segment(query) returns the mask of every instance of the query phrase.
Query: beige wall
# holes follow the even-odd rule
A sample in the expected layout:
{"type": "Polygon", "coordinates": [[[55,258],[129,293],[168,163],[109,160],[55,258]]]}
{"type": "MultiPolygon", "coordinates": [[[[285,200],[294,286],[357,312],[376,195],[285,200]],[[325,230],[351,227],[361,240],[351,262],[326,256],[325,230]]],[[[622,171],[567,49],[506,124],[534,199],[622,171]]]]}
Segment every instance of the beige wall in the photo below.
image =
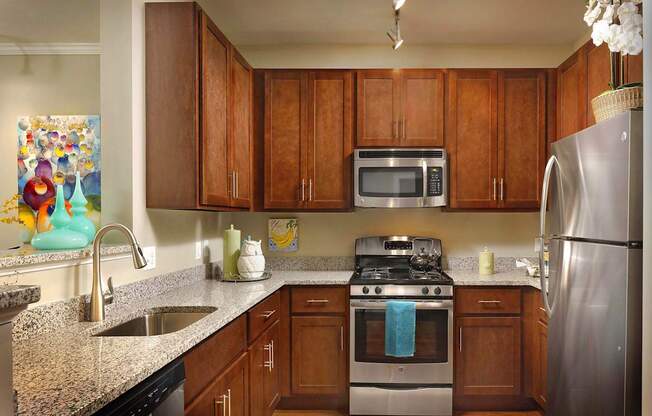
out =
{"type": "Polygon", "coordinates": [[[474,256],[486,246],[501,256],[534,256],[534,238],[537,232],[538,213],[475,213],[443,212],[438,209],[365,209],[349,213],[302,213],[296,214],[238,213],[232,214],[232,219],[237,228],[241,229],[243,236],[250,235],[255,239],[261,239],[265,242],[267,238],[267,218],[298,217],[299,227],[299,248],[297,252],[285,254],[268,252],[264,243],[265,255],[334,256],[344,256],[353,255],[354,238],[371,235],[381,235],[404,234],[436,237],[441,239],[444,247],[445,254],[451,256],[474,256]]]}
{"type": "Polygon", "coordinates": [[[401,68],[412,67],[457,68],[465,67],[478,68],[506,67],[519,68],[533,67],[538,68],[556,67],[574,52],[573,45],[551,46],[481,45],[411,45],[407,43],[397,51],[392,50],[389,45],[293,45],[289,46],[277,45],[254,46],[236,45],[242,54],[254,67],[261,68],[401,68]]]}
{"type": "MultiPolygon", "coordinates": [[[[5,201],[17,192],[16,162],[17,146],[17,117],[25,115],[68,114],[100,114],[99,67],[99,57],[90,55],[41,55],[31,56],[22,56],[0,56],[0,201],[5,201]]],[[[20,244],[20,226],[0,224],[0,250],[20,244]]]]}

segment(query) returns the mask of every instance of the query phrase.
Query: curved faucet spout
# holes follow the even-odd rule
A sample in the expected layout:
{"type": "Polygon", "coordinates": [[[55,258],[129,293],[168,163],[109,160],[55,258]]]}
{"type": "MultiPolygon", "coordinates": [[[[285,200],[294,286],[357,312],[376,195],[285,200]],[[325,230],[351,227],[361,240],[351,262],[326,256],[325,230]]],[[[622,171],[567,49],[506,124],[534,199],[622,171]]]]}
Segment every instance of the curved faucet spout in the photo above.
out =
{"type": "MultiPolygon", "coordinates": [[[[102,238],[110,231],[115,230],[121,231],[128,239],[131,249],[133,264],[136,269],[140,269],[146,266],[147,262],[137,241],[132,231],[122,224],[115,223],[109,224],[99,229],[93,241],[93,275],[90,305],[90,313],[89,320],[93,322],[103,321],[105,317],[105,303],[109,303],[105,299],[101,274],[101,255],[100,251],[102,238]]],[[[109,281],[110,299],[112,299],[113,291],[112,285],[109,281]]]]}

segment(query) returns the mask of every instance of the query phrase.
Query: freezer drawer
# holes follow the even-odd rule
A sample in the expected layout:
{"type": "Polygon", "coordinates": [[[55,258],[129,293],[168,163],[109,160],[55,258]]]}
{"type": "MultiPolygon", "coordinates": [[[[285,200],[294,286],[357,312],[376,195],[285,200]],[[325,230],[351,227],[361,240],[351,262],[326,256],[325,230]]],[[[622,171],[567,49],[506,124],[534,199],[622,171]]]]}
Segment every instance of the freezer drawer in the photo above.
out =
{"type": "Polygon", "coordinates": [[[452,416],[452,398],[453,394],[452,387],[417,387],[409,388],[389,386],[385,387],[359,386],[350,386],[350,415],[405,415],[418,416],[422,415],[433,416],[452,416]]]}

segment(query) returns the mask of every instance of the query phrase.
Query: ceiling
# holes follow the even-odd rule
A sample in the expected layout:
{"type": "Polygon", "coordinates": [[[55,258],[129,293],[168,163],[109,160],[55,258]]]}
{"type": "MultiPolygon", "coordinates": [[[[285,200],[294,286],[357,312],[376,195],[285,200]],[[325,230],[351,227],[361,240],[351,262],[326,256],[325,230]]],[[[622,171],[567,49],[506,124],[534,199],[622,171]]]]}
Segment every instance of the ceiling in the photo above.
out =
{"type": "Polygon", "coordinates": [[[0,0],[0,43],[22,44],[27,43],[91,43],[99,41],[99,0],[0,0]]]}
{"type": "MultiPolygon", "coordinates": [[[[401,26],[403,38],[411,44],[503,44],[526,45],[565,45],[578,41],[588,31],[582,20],[584,9],[584,0],[407,0],[401,11],[401,26]]],[[[393,23],[391,0],[204,0],[200,2],[235,45],[306,44],[387,44],[388,40],[385,33],[393,23]]]]}

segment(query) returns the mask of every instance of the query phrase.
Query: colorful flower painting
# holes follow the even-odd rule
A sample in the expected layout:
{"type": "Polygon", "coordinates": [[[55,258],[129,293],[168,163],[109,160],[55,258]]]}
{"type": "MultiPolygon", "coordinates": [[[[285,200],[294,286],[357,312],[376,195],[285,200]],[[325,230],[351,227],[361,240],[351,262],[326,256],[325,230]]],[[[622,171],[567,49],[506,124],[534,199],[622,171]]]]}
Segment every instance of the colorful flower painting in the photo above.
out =
{"type": "Polygon", "coordinates": [[[298,222],[296,218],[284,219],[278,219],[272,218],[268,220],[268,246],[270,251],[287,252],[298,251],[298,222]]]}
{"type": "Polygon", "coordinates": [[[27,235],[23,236],[23,241],[29,241],[34,231],[43,232],[48,231],[51,226],[49,220],[54,207],[55,185],[63,185],[66,208],[70,211],[70,205],[67,200],[73,195],[76,172],[80,173],[82,190],[88,202],[86,215],[99,228],[101,208],[101,163],[100,117],[96,115],[50,116],[29,116],[19,117],[17,128],[18,139],[17,168],[19,202],[18,209],[19,220],[27,227],[27,235]]]}

